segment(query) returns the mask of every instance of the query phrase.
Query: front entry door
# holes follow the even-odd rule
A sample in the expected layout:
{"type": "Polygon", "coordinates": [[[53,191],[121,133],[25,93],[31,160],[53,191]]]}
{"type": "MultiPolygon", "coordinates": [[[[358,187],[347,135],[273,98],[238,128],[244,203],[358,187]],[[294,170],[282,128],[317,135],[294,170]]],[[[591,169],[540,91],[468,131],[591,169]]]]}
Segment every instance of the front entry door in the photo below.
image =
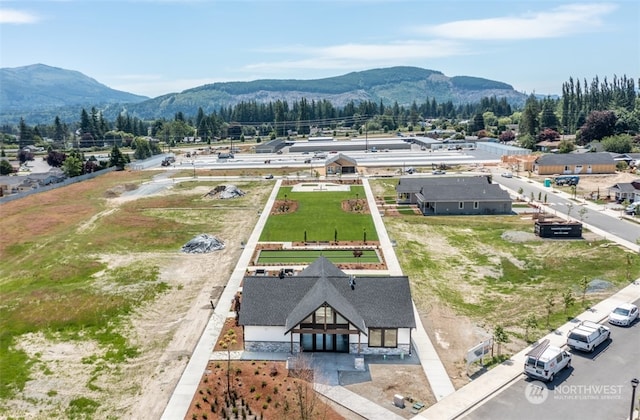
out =
{"type": "Polygon", "coordinates": [[[348,334],[301,334],[301,344],[303,351],[308,352],[349,352],[348,343],[348,334]]]}

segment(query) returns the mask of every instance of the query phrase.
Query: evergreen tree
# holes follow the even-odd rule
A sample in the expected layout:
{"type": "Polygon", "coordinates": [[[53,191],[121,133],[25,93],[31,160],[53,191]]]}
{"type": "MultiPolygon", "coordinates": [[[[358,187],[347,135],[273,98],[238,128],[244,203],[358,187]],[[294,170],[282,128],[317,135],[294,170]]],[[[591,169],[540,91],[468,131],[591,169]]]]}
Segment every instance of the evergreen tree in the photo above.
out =
{"type": "Polygon", "coordinates": [[[93,130],[91,120],[89,116],[89,115],[84,108],[83,108],[81,112],[80,125],[80,134],[82,135],[87,134],[91,134],[93,130]]]}
{"type": "Polygon", "coordinates": [[[483,115],[480,113],[476,113],[474,116],[473,120],[469,123],[468,131],[471,133],[476,133],[481,130],[485,130],[485,123],[483,115]]]}
{"type": "Polygon", "coordinates": [[[54,122],[54,129],[53,140],[58,143],[63,142],[65,138],[66,130],[64,126],[62,124],[59,117],[57,116],[56,115],[54,122]]]}
{"type": "Polygon", "coordinates": [[[555,105],[554,101],[550,99],[545,99],[542,104],[542,110],[540,118],[540,130],[550,129],[556,131],[557,131],[559,123],[556,115],[554,111],[555,105]]]}
{"type": "Polygon", "coordinates": [[[538,118],[539,111],[538,102],[534,95],[530,95],[525,104],[524,109],[522,113],[519,125],[519,133],[522,135],[529,135],[534,137],[537,135],[538,127],[539,127],[538,118]]]}
{"type": "Polygon", "coordinates": [[[109,167],[115,166],[118,170],[122,170],[125,168],[127,161],[122,153],[119,149],[117,145],[114,145],[111,151],[109,163],[109,167]]]}
{"type": "Polygon", "coordinates": [[[20,118],[19,127],[19,148],[21,149],[29,145],[34,144],[33,133],[32,129],[26,124],[23,118],[20,118]]]}

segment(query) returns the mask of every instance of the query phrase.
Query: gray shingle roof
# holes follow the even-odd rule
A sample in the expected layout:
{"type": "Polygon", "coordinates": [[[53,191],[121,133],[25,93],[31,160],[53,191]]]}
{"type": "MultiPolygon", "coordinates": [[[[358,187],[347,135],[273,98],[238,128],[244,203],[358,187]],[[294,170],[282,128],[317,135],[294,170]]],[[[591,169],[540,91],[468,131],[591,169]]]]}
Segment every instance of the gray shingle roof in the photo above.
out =
{"type": "Polygon", "coordinates": [[[432,202],[471,201],[510,201],[509,193],[496,184],[489,184],[487,176],[438,176],[436,177],[421,178],[411,177],[401,177],[396,188],[398,193],[416,193],[420,199],[432,202]]]}
{"type": "Polygon", "coordinates": [[[612,190],[623,192],[632,193],[638,191],[640,188],[640,181],[633,181],[629,183],[618,183],[609,188],[612,190]]]}
{"type": "Polygon", "coordinates": [[[615,165],[615,161],[609,152],[600,152],[598,153],[582,153],[578,154],[574,153],[558,154],[546,154],[541,156],[536,159],[536,163],[539,165],[563,165],[607,164],[611,164],[615,165]]]}
{"type": "Polygon", "coordinates": [[[510,196],[508,192],[496,184],[488,184],[480,186],[476,185],[453,185],[447,185],[445,189],[440,186],[424,186],[421,193],[425,200],[432,202],[470,201],[480,201],[484,202],[493,201],[511,201],[510,196]]]}
{"type": "MultiPolygon", "coordinates": [[[[355,159],[341,153],[338,153],[338,154],[334,156],[326,161],[325,165],[339,161],[339,160],[356,166],[357,162],[355,159]]],[[[344,163],[341,164],[344,166],[344,163]]]]}
{"type": "Polygon", "coordinates": [[[484,176],[444,176],[422,177],[400,177],[396,189],[397,193],[414,192],[419,192],[424,185],[432,186],[436,186],[440,188],[444,187],[448,187],[452,185],[489,185],[488,177],[483,175],[484,176]]]}
{"type": "Polygon", "coordinates": [[[285,326],[288,331],[325,303],[334,309],[363,332],[367,333],[367,328],[416,328],[409,282],[407,276],[389,277],[357,277],[354,289],[350,287],[349,277],[322,256],[297,275],[281,279],[278,277],[246,276],[243,281],[242,301],[239,319],[240,325],[267,326],[285,326]]]}

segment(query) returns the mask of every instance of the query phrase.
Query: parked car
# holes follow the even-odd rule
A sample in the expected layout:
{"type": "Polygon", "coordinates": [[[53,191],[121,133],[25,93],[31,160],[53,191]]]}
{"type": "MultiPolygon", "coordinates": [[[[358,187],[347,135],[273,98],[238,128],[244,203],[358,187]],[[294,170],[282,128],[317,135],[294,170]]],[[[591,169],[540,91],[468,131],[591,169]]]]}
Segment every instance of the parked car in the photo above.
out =
{"type": "Polygon", "coordinates": [[[593,352],[598,345],[610,338],[610,329],[607,327],[597,323],[589,321],[583,321],[568,333],[567,345],[572,349],[588,352],[593,352]]]}
{"type": "Polygon", "coordinates": [[[636,202],[638,203],[633,203],[629,205],[625,208],[625,214],[630,215],[635,215],[640,212],[640,202],[636,202]]]}
{"type": "Polygon", "coordinates": [[[508,178],[512,178],[513,176],[514,175],[510,172],[504,172],[500,175],[503,177],[508,178]]]}
{"type": "Polygon", "coordinates": [[[639,311],[637,306],[633,304],[629,303],[625,303],[616,307],[610,314],[608,318],[608,322],[613,325],[624,326],[629,326],[637,319],[639,315],[639,311]]]}
{"type": "Polygon", "coordinates": [[[545,339],[538,345],[525,355],[524,373],[531,378],[540,379],[551,382],[557,373],[563,369],[570,367],[572,358],[570,353],[558,347],[550,345],[549,339],[545,339]]]}
{"type": "Polygon", "coordinates": [[[432,173],[434,175],[442,175],[447,173],[443,170],[433,170],[432,173]]]}

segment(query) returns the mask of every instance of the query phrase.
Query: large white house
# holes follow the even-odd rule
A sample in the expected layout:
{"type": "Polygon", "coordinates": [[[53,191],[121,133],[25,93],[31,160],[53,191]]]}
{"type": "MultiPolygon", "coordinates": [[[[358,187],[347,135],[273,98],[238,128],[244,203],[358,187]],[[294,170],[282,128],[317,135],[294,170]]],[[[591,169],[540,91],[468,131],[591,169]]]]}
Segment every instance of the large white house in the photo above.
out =
{"type": "Polygon", "coordinates": [[[243,279],[241,304],[239,314],[239,323],[244,328],[244,343],[246,351],[298,352],[338,352],[358,354],[411,354],[411,331],[416,327],[408,277],[404,276],[392,277],[367,276],[357,277],[347,275],[326,258],[322,256],[296,275],[280,277],[248,276],[243,279]]]}

